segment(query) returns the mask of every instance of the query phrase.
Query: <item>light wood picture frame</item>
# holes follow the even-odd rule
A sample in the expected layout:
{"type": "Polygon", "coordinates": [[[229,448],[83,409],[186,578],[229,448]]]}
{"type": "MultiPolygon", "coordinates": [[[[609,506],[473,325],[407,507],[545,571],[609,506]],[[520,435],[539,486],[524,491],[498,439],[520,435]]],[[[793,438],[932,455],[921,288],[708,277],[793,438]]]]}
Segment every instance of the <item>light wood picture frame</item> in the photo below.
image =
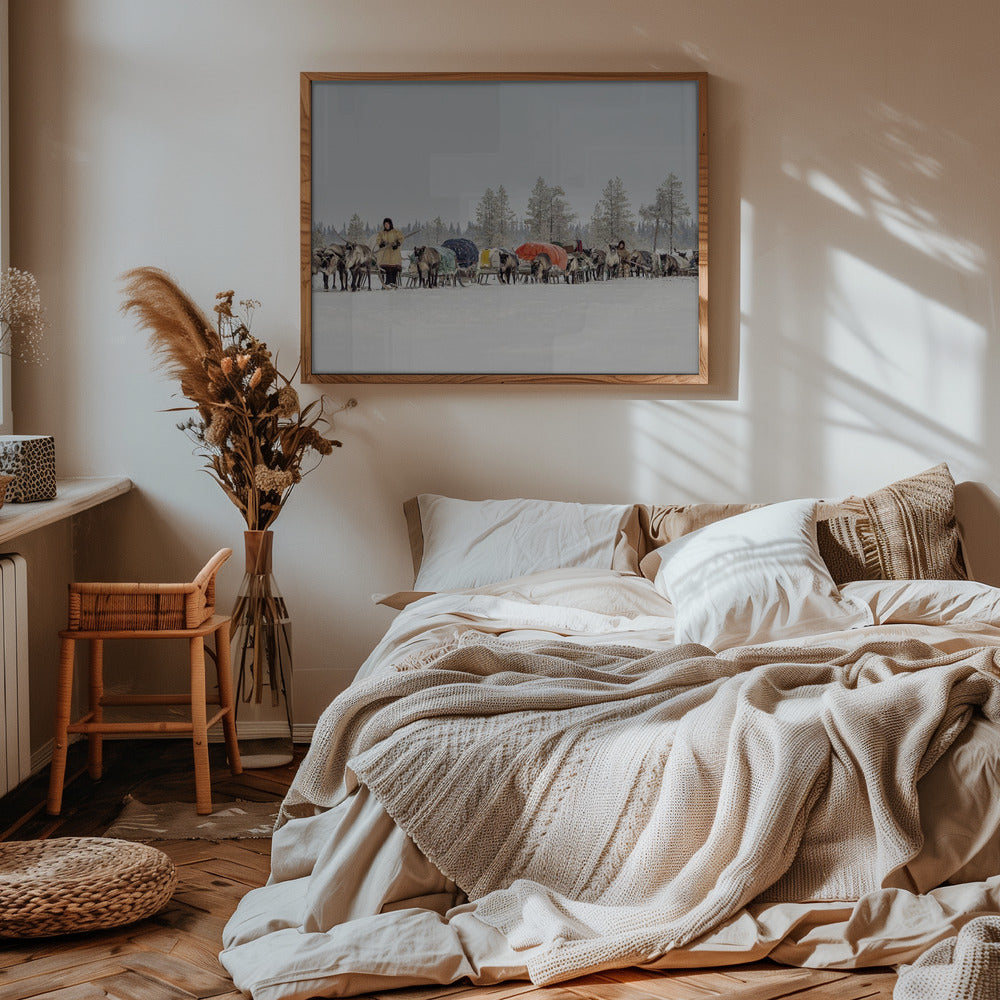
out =
{"type": "Polygon", "coordinates": [[[427,74],[303,72],[301,83],[301,321],[303,381],[325,383],[530,383],[705,384],[708,380],[708,190],[707,73],[562,74],[427,74]]]}

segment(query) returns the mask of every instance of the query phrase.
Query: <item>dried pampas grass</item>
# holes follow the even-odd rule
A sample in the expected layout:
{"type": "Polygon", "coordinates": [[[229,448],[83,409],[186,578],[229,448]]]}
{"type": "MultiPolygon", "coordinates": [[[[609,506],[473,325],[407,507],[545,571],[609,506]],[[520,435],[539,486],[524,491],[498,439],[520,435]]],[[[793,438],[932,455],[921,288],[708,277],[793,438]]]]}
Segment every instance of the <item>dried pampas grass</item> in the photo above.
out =
{"type": "MultiPolygon", "coordinates": [[[[233,311],[234,290],[219,292],[213,310],[217,316],[215,326],[165,271],[145,266],[125,273],[123,311],[136,314],[164,371],[179,381],[183,395],[193,403],[199,414],[177,425],[194,440],[208,470],[240,511],[249,530],[269,529],[296,484],[341,442],[325,435],[319,428],[333,428],[322,397],[302,408],[292,382],[276,369],[266,344],[250,334],[252,314],[261,304],[255,299],[240,300],[241,314],[233,311]]],[[[353,398],[333,413],[355,406],[353,398]]]]}

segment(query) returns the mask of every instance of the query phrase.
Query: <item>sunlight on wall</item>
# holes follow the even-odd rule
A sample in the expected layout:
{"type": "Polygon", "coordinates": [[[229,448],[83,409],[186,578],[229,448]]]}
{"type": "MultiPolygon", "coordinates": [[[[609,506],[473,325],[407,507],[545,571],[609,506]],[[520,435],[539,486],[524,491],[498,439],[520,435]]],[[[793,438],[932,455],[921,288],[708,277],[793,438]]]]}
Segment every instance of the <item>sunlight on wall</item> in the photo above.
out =
{"type": "Polygon", "coordinates": [[[861,217],[865,215],[864,209],[845,189],[825,173],[814,169],[809,171],[806,177],[806,182],[812,190],[854,215],[861,217]]]}
{"type": "Polygon", "coordinates": [[[825,172],[813,168],[808,170],[804,173],[797,164],[790,162],[785,162],[782,167],[784,174],[793,180],[805,183],[811,190],[858,217],[864,217],[866,213],[863,207],[848,191],[825,172]]]}
{"type": "Polygon", "coordinates": [[[866,170],[861,173],[862,183],[869,193],[875,217],[887,232],[914,249],[948,266],[974,274],[981,274],[983,263],[982,250],[971,242],[943,233],[936,217],[925,209],[896,197],[877,174],[866,170]]]}
{"type": "MultiPolygon", "coordinates": [[[[945,167],[940,158],[930,153],[924,147],[927,143],[927,128],[918,118],[885,102],[881,102],[870,112],[878,123],[878,129],[884,143],[893,153],[896,158],[910,170],[934,181],[944,176],[945,167]]],[[[948,142],[960,141],[957,136],[947,135],[948,142]]]]}
{"type": "MultiPolygon", "coordinates": [[[[748,415],[752,408],[752,386],[740,385],[740,401],[635,400],[630,408],[632,459],[631,465],[632,493],[638,501],[671,503],[724,501],[745,496],[751,488],[750,463],[751,425],[748,415]]],[[[752,307],[753,273],[751,249],[753,241],[753,207],[745,200],[741,204],[741,258],[740,265],[741,339],[746,340],[752,307]]],[[[719,362],[710,337],[709,368],[719,362]]]]}
{"type": "MultiPolygon", "coordinates": [[[[753,205],[743,199],[740,214],[740,313],[739,388],[736,400],[634,401],[630,409],[633,432],[632,490],[637,499],[670,502],[779,499],[784,496],[863,492],[946,459],[958,476],[988,476],[985,390],[983,380],[969,374],[984,372],[989,364],[987,331],[962,311],[852,252],[833,246],[817,247],[814,258],[759,254],[753,205]],[[799,271],[811,280],[810,296],[793,320],[771,322],[776,303],[771,283],[777,273],[791,276],[799,271]]],[[[864,219],[867,214],[843,187],[821,172],[805,169],[798,180],[838,209],[864,219]]],[[[959,283],[935,284],[942,296],[955,287],[956,302],[964,301],[959,270],[950,269],[959,283]]],[[[970,243],[960,259],[972,267],[980,251],[970,243]]],[[[910,208],[907,217],[913,226],[922,215],[910,208]]]]}
{"type": "Polygon", "coordinates": [[[960,313],[842,250],[829,250],[829,301],[823,361],[828,368],[829,393],[825,397],[826,436],[830,462],[857,462],[862,455],[876,474],[886,443],[897,442],[924,454],[937,454],[976,468],[982,463],[979,447],[984,435],[982,384],[968,373],[983,370],[987,346],[985,329],[960,313]]]}
{"type": "Polygon", "coordinates": [[[632,483],[634,496],[638,502],[675,503],[724,501],[747,494],[749,478],[746,466],[750,426],[748,419],[730,403],[644,400],[631,403],[632,483]]]}

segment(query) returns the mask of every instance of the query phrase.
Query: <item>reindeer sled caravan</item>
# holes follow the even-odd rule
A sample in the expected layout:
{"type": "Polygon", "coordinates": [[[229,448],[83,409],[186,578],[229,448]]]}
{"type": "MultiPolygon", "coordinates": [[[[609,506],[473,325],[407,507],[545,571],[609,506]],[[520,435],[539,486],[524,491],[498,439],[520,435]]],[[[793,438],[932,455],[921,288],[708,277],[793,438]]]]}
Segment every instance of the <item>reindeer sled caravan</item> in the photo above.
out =
{"type": "MultiPolygon", "coordinates": [[[[660,278],[698,276],[698,251],[628,250],[622,241],[602,247],[584,248],[579,241],[573,246],[547,242],[525,242],[513,249],[502,247],[480,248],[468,238],[450,238],[437,245],[417,245],[403,252],[402,288],[462,287],[488,284],[494,276],[499,284],[511,286],[518,283],[569,284],[627,278],[660,278]]],[[[371,290],[373,273],[380,288],[395,287],[379,264],[376,252],[367,244],[345,240],[312,249],[312,276],[321,275],[322,291],[371,290]]],[[[419,229],[403,235],[407,241],[419,233],[419,229]]],[[[312,288],[319,290],[315,280],[312,288]]]]}

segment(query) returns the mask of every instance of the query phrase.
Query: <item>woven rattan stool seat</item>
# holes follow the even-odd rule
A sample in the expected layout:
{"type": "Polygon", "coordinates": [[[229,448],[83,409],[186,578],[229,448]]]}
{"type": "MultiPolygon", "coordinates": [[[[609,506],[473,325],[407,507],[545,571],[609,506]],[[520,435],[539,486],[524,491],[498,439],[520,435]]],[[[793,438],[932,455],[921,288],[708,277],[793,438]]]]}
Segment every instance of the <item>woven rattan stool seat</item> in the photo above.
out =
{"type": "Polygon", "coordinates": [[[106,838],[56,838],[52,840],[0,842],[0,936],[16,938],[41,937],[115,927],[149,917],[167,905],[177,883],[177,873],[168,855],[147,845],[106,838]]]}

